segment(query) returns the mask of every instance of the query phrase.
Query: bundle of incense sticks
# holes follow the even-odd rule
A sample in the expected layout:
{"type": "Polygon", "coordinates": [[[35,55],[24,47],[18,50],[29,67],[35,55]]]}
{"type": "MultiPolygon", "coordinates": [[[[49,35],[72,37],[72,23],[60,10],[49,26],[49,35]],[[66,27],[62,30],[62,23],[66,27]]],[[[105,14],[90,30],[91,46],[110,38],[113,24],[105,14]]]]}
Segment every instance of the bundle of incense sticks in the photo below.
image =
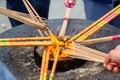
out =
{"type": "Polygon", "coordinates": [[[92,61],[99,62],[104,62],[104,60],[106,56],[106,54],[102,52],[92,49],[82,45],[75,43],[71,43],[70,46],[66,47],[69,48],[65,50],[67,51],[69,57],[71,57],[81,59],[92,61]]]}
{"type": "MultiPolygon", "coordinates": [[[[45,23],[35,10],[32,6],[28,0],[23,0],[24,4],[25,4],[27,9],[30,14],[31,17],[34,21],[39,22],[44,26],[45,26],[45,29],[43,30],[46,36],[51,36],[49,35],[53,34],[46,23],[45,23]]],[[[38,31],[41,35],[42,36],[43,36],[41,31],[39,29],[38,31]]]]}
{"type": "Polygon", "coordinates": [[[50,53],[50,48],[51,47],[47,46],[43,53],[42,61],[40,75],[40,80],[47,80],[48,67],[49,63],[50,53]]]}
{"type": "MultiPolygon", "coordinates": [[[[36,22],[42,23],[41,24],[41,25],[46,27],[45,28],[43,31],[44,32],[46,36],[51,36],[49,35],[53,34],[49,28],[38,14],[32,6],[28,0],[23,0],[23,2],[25,5],[32,19],[36,22]]],[[[38,31],[43,38],[43,34],[42,31],[38,29],[38,31]]]]}
{"type": "Polygon", "coordinates": [[[42,26],[42,24],[38,22],[36,22],[33,20],[27,17],[20,15],[17,13],[13,12],[13,10],[6,9],[2,8],[0,8],[0,14],[2,14],[14,19],[26,24],[31,26],[34,27],[41,29],[45,29],[45,26],[42,26]]]}
{"type": "Polygon", "coordinates": [[[116,17],[120,14],[120,5],[119,5],[113,9],[101,18],[99,19],[95,22],[82,31],[78,33],[78,34],[74,36],[69,40],[67,41],[70,42],[71,42],[77,39],[77,41],[81,41],[87,38],[100,29],[106,24],[116,17]],[[84,34],[84,35],[83,36],[83,34],[84,34]]]}
{"type": "Polygon", "coordinates": [[[38,80],[43,80],[44,74],[44,69],[45,65],[46,55],[47,51],[45,50],[44,49],[43,53],[41,66],[40,77],[40,79],[38,80]]]}
{"type": "MultiPolygon", "coordinates": [[[[31,19],[31,18],[30,14],[20,12],[12,10],[9,11],[12,12],[21,16],[26,17],[31,19]]],[[[45,24],[45,21],[46,19],[42,17],[41,17],[45,24]]],[[[0,9],[8,10],[10,9],[1,8],[0,9]]],[[[41,21],[41,23],[42,23],[42,22],[41,21]]]]}
{"type": "Polygon", "coordinates": [[[70,14],[71,8],[73,7],[72,2],[73,1],[69,0],[68,3],[68,4],[65,15],[62,27],[61,28],[60,32],[58,36],[58,38],[63,38],[65,35],[66,30],[68,22],[68,21],[70,14]]]}
{"type": "MultiPolygon", "coordinates": [[[[36,22],[40,22],[42,26],[48,27],[47,26],[42,19],[35,10],[32,6],[28,0],[23,0],[23,2],[29,13],[32,19],[36,22]]],[[[41,37],[42,36],[43,38],[43,34],[41,30],[39,29],[37,29],[41,37]]],[[[48,36],[48,33],[44,30],[46,36],[48,36]]]]}

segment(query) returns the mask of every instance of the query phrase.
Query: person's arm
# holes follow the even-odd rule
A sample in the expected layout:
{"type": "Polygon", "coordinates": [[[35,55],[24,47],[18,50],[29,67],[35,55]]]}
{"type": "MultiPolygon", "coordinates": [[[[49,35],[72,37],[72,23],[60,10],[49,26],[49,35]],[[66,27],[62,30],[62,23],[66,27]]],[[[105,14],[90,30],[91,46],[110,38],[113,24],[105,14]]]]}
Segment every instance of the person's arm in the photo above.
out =
{"type": "Polygon", "coordinates": [[[106,68],[109,70],[113,71],[114,72],[119,73],[120,71],[120,45],[117,46],[117,47],[109,52],[105,59],[104,66],[106,68]]]}
{"type": "Polygon", "coordinates": [[[76,0],[64,0],[64,3],[67,8],[69,2],[71,2],[73,6],[76,4],[76,0]]]}

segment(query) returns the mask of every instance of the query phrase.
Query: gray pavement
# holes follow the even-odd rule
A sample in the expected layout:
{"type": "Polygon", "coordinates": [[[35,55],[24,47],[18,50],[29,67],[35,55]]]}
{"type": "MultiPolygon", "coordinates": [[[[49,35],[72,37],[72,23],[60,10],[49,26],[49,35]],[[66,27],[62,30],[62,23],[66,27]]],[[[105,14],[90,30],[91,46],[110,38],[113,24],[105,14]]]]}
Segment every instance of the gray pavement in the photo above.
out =
{"type": "MultiPolygon", "coordinates": [[[[0,14],[0,33],[1,33],[11,28],[11,25],[8,19],[9,18],[5,16],[0,14]]],[[[6,1],[4,0],[0,0],[0,7],[2,7],[6,8],[6,1]]]]}

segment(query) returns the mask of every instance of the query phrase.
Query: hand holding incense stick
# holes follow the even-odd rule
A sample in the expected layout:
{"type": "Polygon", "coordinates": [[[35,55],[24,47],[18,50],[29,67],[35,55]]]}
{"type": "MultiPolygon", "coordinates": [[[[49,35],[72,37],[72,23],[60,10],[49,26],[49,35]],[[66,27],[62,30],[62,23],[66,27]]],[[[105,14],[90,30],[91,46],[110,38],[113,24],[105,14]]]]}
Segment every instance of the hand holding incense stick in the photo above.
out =
{"type": "Polygon", "coordinates": [[[103,27],[105,26],[103,25],[105,25],[110,22],[110,21],[116,17],[120,14],[120,7],[119,9],[112,13],[110,14],[112,15],[110,15],[104,19],[94,27],[92,28],[81,36],[75,41],[81,41],[86,39],[93,34],[99,30],[103,27]]]}
{"type": "Polygon", "coordinates": [[[120,72],[120,46],[119,44],[116,48],[110,51],[105,59],[104,67],[108,69],[109,70],[113,71],[114,72],[118,72],[116,73],[120,72]]]}

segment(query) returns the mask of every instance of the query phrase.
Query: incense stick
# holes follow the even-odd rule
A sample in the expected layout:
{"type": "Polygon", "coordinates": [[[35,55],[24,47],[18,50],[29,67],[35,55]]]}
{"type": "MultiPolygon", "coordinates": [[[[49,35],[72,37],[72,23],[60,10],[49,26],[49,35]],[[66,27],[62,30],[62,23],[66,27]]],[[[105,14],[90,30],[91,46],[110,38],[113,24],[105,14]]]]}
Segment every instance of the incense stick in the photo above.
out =
{"type": "Polygon", "coordinates": [[[98,43],[110,41],[116,40],[120,40],[120,35],[115,35],[113,36],[103,37],[99,38],[91,39],[80,41],[78,41],[80,44],[87,45],[98,43]]]}
{"type": "Polygon", "coordinates": [[[47,51],[45,50],[44,49],[43,54],[41,66],[40,76],[40,80],[43,80],[44,74],[44,69],[45,65],[46,55],[47,51]]]}
{"type": "Polygon", "coordinates": [[[41,23],[37,22],[34,21],[29,18],[19,15],[16,13],[15,13],[8,9],[0,8],[0,14],[2,14],[12,18],[21,22],[29,25],[33,27],[35,27],[40,29],[44,29],[46,28],[42,26],[41,23]]]}

